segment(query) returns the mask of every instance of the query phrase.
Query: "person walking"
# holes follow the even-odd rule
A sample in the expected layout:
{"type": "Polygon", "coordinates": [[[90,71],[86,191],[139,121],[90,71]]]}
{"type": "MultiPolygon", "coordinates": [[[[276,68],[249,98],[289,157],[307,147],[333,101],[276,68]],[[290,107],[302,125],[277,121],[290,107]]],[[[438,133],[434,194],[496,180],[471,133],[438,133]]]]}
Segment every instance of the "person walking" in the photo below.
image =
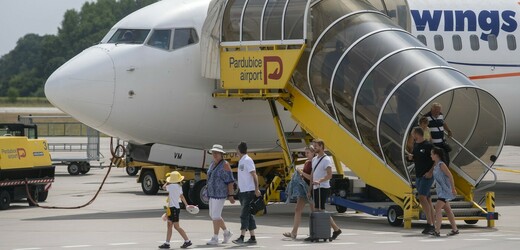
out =
{"type": "Polygon", "coordinates": [[[419,200],[427,219],[427,224],[422,233],[425,234],[431,234],[434,230],[434,211],[430,193],[433,182],[432,174],[431,170],[433,166],[433,161],[431,156],[432,144],[424,138],[424,130],[420,127],[414,127],[410,136],[414,139],[414,142],[412,154],[408,154],[408,159],[413,161],[415,165],[416,180],[415,182],[419,200]]]}
{"type": "Polygon", "coordinates": [[[255,165],[252,159],[247,154],[247,145],[245,142],[241,142],[238,146],[238,152],[240,159],[238,163],[238,179],[239,199],[241,206],[241,212],[240,216],[241,226],[241,236],[232,242],[236,244],[256,244],[255,229],[257,228],[254,215],[249,212],[249,205],[256,197],[260,197],[261,195],[259,188],[255,165]],[[247,230],[250,234],[250,239],[245,242],[244,238],[247,230]]]}
{"type": "MultiPolygon", "coordinates": [[[[330,193],[330,180],[332,177],[332,162],[329,156],[326,155],[324,151],[325,147],[323,140],[319,139],[314,139],[313,142],[313,146],[315,150],[316,156],[312,160],[312,164],[311,185],[313,194],[314,204],[314,211],[319,210],[317,211],[325,210],[325,204],[328,197],[330,193]]],[[[332,217],[330,217],[330,224],[333,230],[331,240],[335,240],[342,232],[340,228],[337,225],[332,217]]],[[[309,237],[304,240],[309,241],[313,238],[309,237]]]]}
{"type": "Polygon", "coordinates": [[[230,164],[222,158],[225,153],[222,145],[216,144],[208,151],[213,157],[213,161],[207,171],[207,189],[209,200],[209,214],[213,224],[213,236],[207,243],[207,245],[219,245],[219,232],[221,228],[223,231],[223,244],[228,243],[232,235],[232,231],[228,230],[222,217],[222,212],[226,198],[234,205],[234,180],[230,164]]]}
{"type": "Polygon", "coordinates": [[[179,233],[184,240],[184,242],[181,248],[187,248],[192,245],[192,243],[187,236],[184,230],[180,227],[179,222],[179,216],[180,212],[179,199],[184,203],[185,207],[193,206],[188,204],[183,194],[182,187],[179,183],[185,178],[177,171],[172,171],[169,175],[163,188],[168,191],[168,212],[169,216],[167,218],[167,228],[166,241],[161,245],[157,248],[164,249],[170,249],[170,242],[172,235],[172,226],[179,233]]]}
{"type": "Polygon", "coordinates": [[[313,202],[310,198],[309,186],[311,177],[312,169],[312,160],[315,156],[314,147],[311,145],[305,148],[305,155],[307,160],[304,164],[303,168],[296,169],[295,173],[293,178],[298,178],[298,180],[294,180],[294,184],[292,179],[287,189],[290,195],[287,199],[291,199],[296,198],[297,200],[295,209],[294,213],[294,217],[293,228],[291,232],[286,232],[282,235],[296,240],[298,230],[301,220],[301,216],[304,208],[306,204],[309,204],[312,213],[314,205],[313,202]]]}
{"type": "Polygon", "coordinates": [[[453,212],[450,205],[450,201],[456,197],[457,193],[453,176],[449,170],[447,165],[442,161],[445,152],[442,148],[434,147],[431,153],[432,160],[434,161],[433,176],[436,182],[436,190],[438,198],[435,207],[435,216],[436,220],[435,227],[435,231],[431,234],[439,238],[440,234],[440,229],[442,222],[442,208],[445,211],[451,225],[452,229],[446,236],[451,236],[459,234],[459,231],[456,224],[453,212]]]}
{"type": "Polygon", "coordinates": [[[452,132],[445,120],[444,114],[442,112],[442,105],[439,103],[433,103],[430,111],[425,116],[428,120],[428,126],[430,130],[431,134],[431,141],[433,145],[439,147],[445,151],[443,160],[448,167],[450,163],[450,159],[449,152],[451,150],[446,142],[445,135],[445,131],[447,131],[449,137],[452,137],[452,132]]]}

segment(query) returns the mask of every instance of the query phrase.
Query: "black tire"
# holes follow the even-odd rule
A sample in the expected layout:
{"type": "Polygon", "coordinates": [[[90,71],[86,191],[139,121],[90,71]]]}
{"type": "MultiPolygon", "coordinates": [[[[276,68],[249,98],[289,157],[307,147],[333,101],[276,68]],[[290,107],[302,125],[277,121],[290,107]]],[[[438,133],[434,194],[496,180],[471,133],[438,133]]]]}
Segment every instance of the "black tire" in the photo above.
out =
{"type": "Polygon", "coordinates": [[[89,172],[91,167],[89,163],[88,162],[84,162],[80,164],[80,172],[81,174],[85,174],[89,172]]]}
{"type": "Polygon", "coordinates": [[[5,190],[0,190],[0,210],[7,210],[10,206],[11,198],[9,192],[5,190]]]}
{"type": "Polygon", "coordinates": [[[199,209],[207,209],[209,206],[209,199],[207,196],[207,189],[206,180],[201,180],[196,183],[190,191],[189,196],[192,201],[197,205],[198,205],[199,209]]]}
{"type": "Polygon", "coordinates": [[[140,167],[125,167],[125,172],[126,170],[127,175],[132,176],[136,176],[138,173],[140,169],[140,167]]]}
{"type": "Polygon", "coordinates": [[[477,223],[479,221],[477,220],[464,220],[466,224],[473,225],[477,223]]]}
{"type": "Polygon", "coordinates": [[[159,184],[156,177],[154,172],[152,171],[146,171],[143,175],[141,183],[141,185],[143,192],[147,195],[156,195],[158,192],[159,188],[159,184]]]}
{"type": "Polygon", "coordinates": [[[38,195],[38,197],[37,201],[39,202],[43,202],[47,199],[48,195],[48,191],[40,191],[38,195]]]}
{"type": "Polygon", "coordinates": [[[401,226],[403,222],[402,215],[403,217],[403,211],[401,207],[397,205],[393,205],[389,207],[387,213],[387,218],[390,225],[395,226],[401,226]]]}
{"type": "MultiPolygon", "coordinates": [[[[29,189],[29,193],[31,196],[33,200],[37,202],[39,199],[39,188],[37,187],[31,187],[30,185],[29,189]]],[[[27,201],[29,206],[37,206],[37,204],[32,202],[30,198],[28,196],[27,201]]]]}
{"type": "MultiPolygon", "coordinates": [[[[185,198],[188,204],[194,204],[190,197],[190,183],[189,181],[185,181],[182,185],[182,190],[185,198]]],[[[185,205],[184,205],[181,200],[180,205],[181,209],[185,209],[185,205]]]]}
{"type": "Polygon", "coordinates": [[[347,208],[342,206],[337,205],[335,206],[338,213],[345,213],[347,210],[347,208]]]}
{"type": "Polygon", "coordinates": [[[71,162],[68,166],[67,169],[69,174],[74,176],[75,175],[79,175],[80,173],[81,167],[79,163],[75,162],[71,162]]]}

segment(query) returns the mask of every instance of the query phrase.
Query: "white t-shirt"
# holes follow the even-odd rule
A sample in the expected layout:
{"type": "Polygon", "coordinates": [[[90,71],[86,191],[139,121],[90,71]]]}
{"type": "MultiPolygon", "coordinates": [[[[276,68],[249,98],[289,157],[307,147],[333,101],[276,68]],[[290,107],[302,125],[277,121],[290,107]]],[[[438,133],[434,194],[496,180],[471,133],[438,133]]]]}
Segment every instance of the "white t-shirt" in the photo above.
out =
{"type": "MultiPolygon", "coordinates": [[[[327,175],[327,168],[332,168],[332,163],[330,157],[326,155],[322,156],[316,156],[312,159],[312,165],[313,173],[312,171],[313,181],[317,181],[327,175]],[[320,162],[320,157],[324,157],[323,158],[320,162]],[[318,164],[318,166],[315,165],[318,164]]],[[[323,188],[330,188],[330,181],[328,180],[324,182],[321,182],[319,186],[317,185],[313,185],[313,189],[316,189],[320,187],[323,188]]]]}
{"type": "Polygon", "coordinates": [[[242,192],[255,191],[255,185],[253,177],[250,172],[256,171],[254,163],[252,159],[247,155],[243,155],[238,164],[238,187],[241,193],[242,192]]]}
{"type": "Polygon", "coordinates": [[[173,183],[166,186],[166,189],[169,193],[169,207],[174,207],[180,209],[179,203],[180,201],[180,195],[183,194],[182,189],[182,188],[179,184],[175,183],[173,183]]]}

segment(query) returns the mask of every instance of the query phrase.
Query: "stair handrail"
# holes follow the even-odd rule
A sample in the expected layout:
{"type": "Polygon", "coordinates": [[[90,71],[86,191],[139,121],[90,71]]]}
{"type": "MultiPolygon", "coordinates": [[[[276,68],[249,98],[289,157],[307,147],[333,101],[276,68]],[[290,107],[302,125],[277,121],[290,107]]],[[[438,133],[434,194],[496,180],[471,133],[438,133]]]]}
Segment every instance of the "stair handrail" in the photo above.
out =
{"type": "MultiPolygon", "coordinates": [[[[489,170],[488,171],[492,173],[494,179],[492,183],[486,185],[475,189],[474,191],[480,191],[491,187],[496,185],[497,181],[497,176],[493,169],[489,166],[483,161],[478,157],[475,155],[468,149],[462,144],[459,141],[452,137],[449,137],[449,138],[463,149],[473,157],[485,167],[489,170]]],[[[477,186],[481,183],[480,182],[476,184],[477,186]]],[[[445,135],[447,135],[446,132],[445,135]]]]}

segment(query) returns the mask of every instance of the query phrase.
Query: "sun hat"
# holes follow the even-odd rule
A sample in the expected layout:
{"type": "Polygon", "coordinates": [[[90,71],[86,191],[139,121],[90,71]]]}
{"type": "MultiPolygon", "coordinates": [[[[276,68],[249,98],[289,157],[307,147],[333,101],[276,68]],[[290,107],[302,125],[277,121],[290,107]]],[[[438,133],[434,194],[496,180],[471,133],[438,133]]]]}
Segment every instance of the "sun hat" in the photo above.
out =
{"type": "Polygon", "coordinates": [[[172,172],[167,174],[168,178],[167,176],[166,182],[171,183],[176,183],[180,182],[185,178],[177,171],[172,171],[172,172]]]}
{"type": "Polygon", "coordinates": [[[186,211],[190,213],[191,214],[198,214],[199,212],[199,208],[196,206],[190,205],[186,207],[186,211]]]}
{"type": "Polygon", "coordinates": [[[223,153],[221,154],[225,154],[227,153],[223,150],[223,146],[218,144],[214,144],[212,148],[213,149],[208,150],[208,153],[211,154],[214,152],[212,151],[223,153]]]}

